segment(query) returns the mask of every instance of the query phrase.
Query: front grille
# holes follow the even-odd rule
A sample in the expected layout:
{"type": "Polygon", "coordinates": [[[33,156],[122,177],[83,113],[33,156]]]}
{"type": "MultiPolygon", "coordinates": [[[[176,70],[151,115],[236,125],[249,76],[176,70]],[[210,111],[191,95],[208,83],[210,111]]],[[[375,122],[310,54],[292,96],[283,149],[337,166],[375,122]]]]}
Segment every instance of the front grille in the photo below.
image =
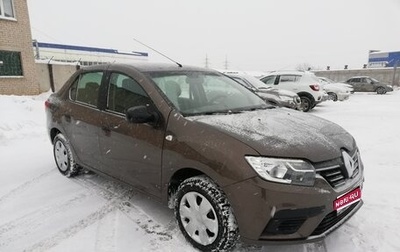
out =
{"type": "Polygon", "coordinates": [[[345,177],[343,172],[340,166],[336,166],[334,167],[330,167],[325,169],[327,170],[317,170],[318,173],[327,180],[328,183],[334,188],[344,184],[345,182],[345,177]]]}
{"type": "Polygon", "coordinates": [[[360,171],[359,159],[359,155],[357,150],[350,154],[351,160],[352,158],[353,166],[354,170],[350,171],[351,175],[347,169],[344,162],[343,157],[333,160],[316,164],[316,172],[322,176],[331,186],[335,188],[345,184],[346,180],[355,177],[360,171]]]}
{"type": "Polygon", "coordinates": [[[319,235],[323,233],[332,227],[339,222],[351,212],[360,202],[357,202],[338,214],[337,211],[334,211],[328,214],[322,221],[314,231],[312,234],[312,236],[317,235],[319,235]]]}

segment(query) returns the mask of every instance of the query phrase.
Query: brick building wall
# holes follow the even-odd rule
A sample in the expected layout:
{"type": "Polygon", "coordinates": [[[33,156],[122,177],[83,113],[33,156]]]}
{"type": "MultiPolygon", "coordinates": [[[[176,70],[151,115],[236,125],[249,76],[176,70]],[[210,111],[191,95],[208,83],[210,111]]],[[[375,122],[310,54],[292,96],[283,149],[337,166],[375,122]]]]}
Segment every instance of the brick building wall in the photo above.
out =
{"type": "Polygon", "coordinates": [[[29,95],[39,94],[39,85],[36,73],[36,68],[32,46],[32,38],[27,4],[27,0],[13,0],[14,8],[14,18],[5,18],[4,16],[0,16],[0,51],[11,51],[20,52],[21,56],[22,72],[22,76],[0,76],[0,94],[29,95]]]}

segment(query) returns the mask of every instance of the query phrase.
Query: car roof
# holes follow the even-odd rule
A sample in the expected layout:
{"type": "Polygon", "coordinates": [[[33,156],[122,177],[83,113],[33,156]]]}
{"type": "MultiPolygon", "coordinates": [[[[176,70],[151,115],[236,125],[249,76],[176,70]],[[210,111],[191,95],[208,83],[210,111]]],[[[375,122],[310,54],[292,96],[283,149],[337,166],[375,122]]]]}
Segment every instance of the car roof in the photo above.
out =
{"type": "Polygon", "coordinates": [[[289,74],[294,75],[314,75],[314,73],[309,71],[293,70],[280,70],[276,71],[272,71],[270,72],[266,75],[264,76],[277,75],[289,74]]]}
{"type": "Polygon", "coordinates": [[[370,78],[370,76],[354,76],[348,79],[357,78],[370,78]]]}
{"type": "Polygon", "coordinates": [[[128,68],[136,70],[140,72],[153,72],[176,71],[191,71],[214,72],[218,72],[214,70],[199,67],[191,66],[181,66],[177,64],[169,63],[163,63],[143,62],[134,62],[130,63],[120,63],[104,64],[92,66],[90,66],[82,68],[82,69],[89,70],[104,70],[110,67],[111,66],[115,67],[128,68]]]}

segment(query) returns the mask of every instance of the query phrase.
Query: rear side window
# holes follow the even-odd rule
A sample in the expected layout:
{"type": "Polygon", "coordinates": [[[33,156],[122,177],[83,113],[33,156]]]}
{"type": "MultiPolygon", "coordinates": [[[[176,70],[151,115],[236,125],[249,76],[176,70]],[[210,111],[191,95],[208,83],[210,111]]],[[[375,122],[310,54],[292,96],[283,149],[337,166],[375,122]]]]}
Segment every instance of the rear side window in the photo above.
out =
{"type": "Polygon", "coordinates": [[[280,78],[280,83],[285,82],[298,82],[300,80],[301,76],[299,75],[281,75],[280,78]]]}
{"type": "Polygon", "coordinates": [[[123,74],[117,73],[112,73],[110,79],[108,91],[108,103],[107,108],[108,110],[120,113],[126,113],[127,109],[137,106],[149,106],[150,102],[150,98],[140,85],[140,84],[133,79],[123,74]]]}
{"type": "Polygon", "coordinates": [[[361,81],[361,79],[359,78],[354,78],[349,80],[351,81],[349,82],[356,83],[357,83],[361,81]]]}
{"type": "Polygon", "coordinates": [[[91,72],[89,73],[84,73],[79,76],[74,82],[70,89],[70,98],[71,100],[83,103],[94,106],[97,106],[98,99],[99,93],[99,89],[103,75],[103,72],[91,72]]]}

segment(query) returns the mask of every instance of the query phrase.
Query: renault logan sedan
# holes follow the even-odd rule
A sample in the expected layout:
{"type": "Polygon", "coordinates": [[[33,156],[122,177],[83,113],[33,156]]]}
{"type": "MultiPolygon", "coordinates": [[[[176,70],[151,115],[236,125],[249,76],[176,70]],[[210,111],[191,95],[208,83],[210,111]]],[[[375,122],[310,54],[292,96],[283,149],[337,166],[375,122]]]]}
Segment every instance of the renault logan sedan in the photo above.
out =
{"type": "Polygon", "coordinates": [[[112,64],[84,68],[76,72],[59,91],[51,95],[45,103],[46,108],[48,132],[52,142],[55,162],[60,173],[68,177],[79,174],[80,168],[88,169],[125,183],[164,202],[174,208],[178,224],[186,239],[197,248],[204,251],[231,250],[240,237],[242,241],[250,243],[285,242],[307,242],[319,240],[348,220],[362,205],[363,166],[356,143],[352,136],[338,125],[314,116],[269,106],[258,96],[232,79],[218,72],[206,69],[173,65],[146,64],[130,65],[112,64]]]}

